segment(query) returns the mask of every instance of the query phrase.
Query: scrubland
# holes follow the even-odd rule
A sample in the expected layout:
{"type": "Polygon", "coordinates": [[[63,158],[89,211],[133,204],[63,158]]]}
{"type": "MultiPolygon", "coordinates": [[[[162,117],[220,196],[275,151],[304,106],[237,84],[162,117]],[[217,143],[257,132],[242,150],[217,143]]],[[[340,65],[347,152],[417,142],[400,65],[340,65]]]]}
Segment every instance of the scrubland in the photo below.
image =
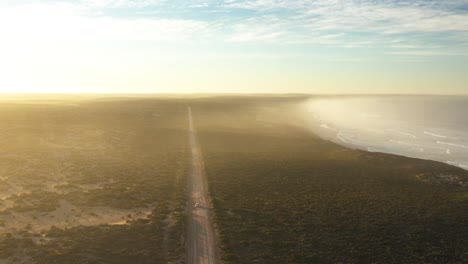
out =
{"type": "Polygon", "coordinates": [[[468,263],[468,205],[466,183],[468,179],[466,171],[442,163],[349,149],[321,139],[311,134],[294,105],[301,103],[302,98],[246,99],[225,98],[210,102],[200,102],[193,109],[202,148],[224,254],[225,263],[468,263]],[[448,182],[426,180],[436,175],[455,175],[465,186],[448,182]]]}
{"type": "Polygon", "coordinates": [[[104,100],[60,101],[10,103],[0,104],[0,143],[2,147],[0,151],[0,259],[8,263],[165,263],[183,258],[183,241],[185,196],[184,191],[188,165],[186,121],[186,106],[172,100],[104,100]]]}
{"type": "Polygon", "coordinates": [[[33,101],[0,103],[0,263],[184,263],[186,189],[191,157],[188,147],[187,107],[191,106],[205,165],[223,260],[227,263],[468,263],[468,207],[468,172],[442,163],[350,149],[320,138],[312,133],[310,119],[300,106],[309,98],[302,96],[242,96],[173,98],[119,98],[33,101]]]}

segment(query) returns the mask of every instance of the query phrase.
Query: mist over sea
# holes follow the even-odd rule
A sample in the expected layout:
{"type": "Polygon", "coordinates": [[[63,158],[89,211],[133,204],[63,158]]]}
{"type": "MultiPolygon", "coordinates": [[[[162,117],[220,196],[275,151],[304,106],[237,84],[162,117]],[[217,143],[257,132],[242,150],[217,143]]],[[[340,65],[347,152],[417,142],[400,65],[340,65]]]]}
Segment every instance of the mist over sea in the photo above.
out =
{"type": "Polygon", "coordinates": [[[319,125],[314,127],[315,132],[325,138],[346,146],[376,152],[382,152],[445,162],[468,170],[468,97],[454,96],[368,96],[352,97],[324,97],[311,100],[306,106],[308,111],[319,125]]]}

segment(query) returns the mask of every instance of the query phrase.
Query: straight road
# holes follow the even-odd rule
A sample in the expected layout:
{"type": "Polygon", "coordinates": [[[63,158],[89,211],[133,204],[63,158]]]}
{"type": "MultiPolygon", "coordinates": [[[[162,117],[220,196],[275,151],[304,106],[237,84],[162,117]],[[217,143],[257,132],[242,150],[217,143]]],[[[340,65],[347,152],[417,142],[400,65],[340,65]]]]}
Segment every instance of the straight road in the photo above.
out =
{"type": "Polygon", "coordinates": [[[188,214],[187,247],[187,264],[216,264],[221,263],[217,249],[216,234],[211,211],[211,203],[208,192],[207,185],[207,180],[204,171],[204,166],[202,154],[198,143],[196,131],[194,127],[191,108],[188,108],[189,130],[189,137],[192,160],[191,169],[189,179],[189,199],[187,207],[188,214]]]}

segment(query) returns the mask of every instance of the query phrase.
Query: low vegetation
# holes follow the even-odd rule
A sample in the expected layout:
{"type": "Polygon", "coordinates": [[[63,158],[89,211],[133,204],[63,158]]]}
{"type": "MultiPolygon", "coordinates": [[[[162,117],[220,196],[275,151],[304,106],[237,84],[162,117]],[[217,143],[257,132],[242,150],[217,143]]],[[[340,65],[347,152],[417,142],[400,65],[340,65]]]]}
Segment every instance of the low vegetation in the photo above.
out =
{"type": "Polygon", "coordinates": [[[0,154],[0,186],[3,206],[0,212],[0,259],[9,263],[156,263],[181,262],[184,258],[183,242],[185,195],[185,182],[188,166],[186,105],[175,100],[107,100],[85,101],[74,104],[39,104],[35,102],[28,104],[2,104],[0,114],[2,150],[0,154]]]}
{"type": "Polygon", "coordinates": [[[468,263],[467,239],[468,235],[468,204],[465,198],[468,189],[461,184],[446,184],[442,181],[436,182],[422,181],[418,175],[457,175],[457,181],[467,182],[467,172],[441,163],[348,149],[316,137],[300,124],[301,120],[291,119],[292,104],[301,98],[266,99],[254,101],[227,98],[212,102],[201,102],[193,107],[214,203],[217,224],[223,248],[223,259],[227,263],[468,263]]]}
{"type": "Polygon", "coordinates": [[[276,97],[230,97],[175,99],[90,99],[73,102],[0,103],[0,200],[0,263],[185,263],[184,243],[186,192],[186,177],[189,171],[190,153],[188,149],[187,106],[191,105],[207,172],[223,258],[226,263],[468,263],[467,239],[468,235],[468,172],[442,163],[348,149],[313,135],[296,107],[304,98],[300,96],[276,97]]]}

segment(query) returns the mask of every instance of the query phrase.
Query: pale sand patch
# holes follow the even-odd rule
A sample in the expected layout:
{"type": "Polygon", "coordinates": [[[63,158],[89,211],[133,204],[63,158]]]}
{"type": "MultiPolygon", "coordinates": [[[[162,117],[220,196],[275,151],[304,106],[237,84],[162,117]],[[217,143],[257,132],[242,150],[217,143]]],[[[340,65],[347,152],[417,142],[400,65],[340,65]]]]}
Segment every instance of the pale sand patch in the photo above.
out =
{"type": "Polygon", "coordinates": [[[10,214],[0,215],[0,233],[6,233],[24,230],[35,233],[48,230],[54,226],[58,228],[69,228],[77,226],[92,226],[104,224],[115,225],[122,225],[127,224],[127,220],[147,219],[152,214],[152,207],[127,209],[116,209],[108,207],[77,207],[64,200],[60,200],[58,209],[50,212],[27,211],[29,212],[11,212],[10,214]]]}
{"type": "Polygon", "coordinates": [[[32,263],[32,262],[31,258],[20,253],[17,253],[12,256],[6,259],[0,259],[0,264],[28,264],[32,263]]]}
{"type": "Polygon", "coordinates": [[[0,199],[6,199],[12,196],[13,195],[18,195],[30,193],[30,192],[26,190],[23,186],[21,186],[16,183],[12,181],[2,181],[3,182],[0,182],[6,186],[2,192],[0,194],[0,199]]]}

